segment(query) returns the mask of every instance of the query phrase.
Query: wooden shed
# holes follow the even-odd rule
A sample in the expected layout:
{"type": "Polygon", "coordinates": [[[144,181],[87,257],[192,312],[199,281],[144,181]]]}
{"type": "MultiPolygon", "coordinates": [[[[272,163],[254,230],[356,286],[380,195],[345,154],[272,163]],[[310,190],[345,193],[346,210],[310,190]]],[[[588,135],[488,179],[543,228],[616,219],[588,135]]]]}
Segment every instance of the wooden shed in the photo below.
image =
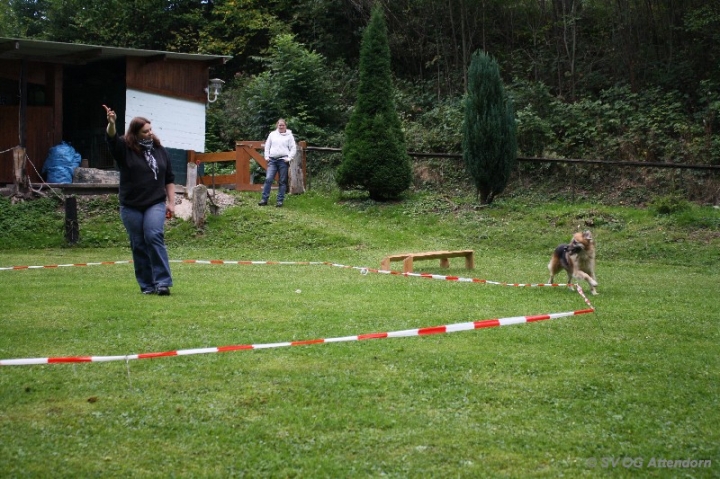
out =
{"type": "MultiPolygon", "coordinates": [[[[28,158],[26,171],[31,182],[41,182],[40,173],[51,147],[65,142],[73,146],[92,168],[114,168],[113,163],[107,152],[104,141],[106,118],[103,103],[118,112],[117,131],[122,132],[134,116],[145,116],[152,122],[155,133],[180,164],[185,163],[185,151],[204,151],[206,110],[208,99],[207,90],[211,67],[224,64],[231,56],[190,54],[0,37],[0,185],[13,183],[13,147],[24,147],[28,158]]],[[[178,173],[185,177],[184,166],[178,173]]]]}

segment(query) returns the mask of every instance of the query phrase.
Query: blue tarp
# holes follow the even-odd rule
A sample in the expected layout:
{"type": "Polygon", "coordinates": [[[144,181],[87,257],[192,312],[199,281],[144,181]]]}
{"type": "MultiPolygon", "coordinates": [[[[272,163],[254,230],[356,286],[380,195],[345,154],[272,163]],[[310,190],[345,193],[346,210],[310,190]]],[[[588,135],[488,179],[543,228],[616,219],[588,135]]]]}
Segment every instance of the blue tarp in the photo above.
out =
{"type": "Polygon", "coordinates": [[[55,146],[50,149],[46,160],[43,167],[42,172],[46,177],[47,183],[72,183],[74,169],[81,165],[81,155],[69,144],[63,142],[55,146]]]}

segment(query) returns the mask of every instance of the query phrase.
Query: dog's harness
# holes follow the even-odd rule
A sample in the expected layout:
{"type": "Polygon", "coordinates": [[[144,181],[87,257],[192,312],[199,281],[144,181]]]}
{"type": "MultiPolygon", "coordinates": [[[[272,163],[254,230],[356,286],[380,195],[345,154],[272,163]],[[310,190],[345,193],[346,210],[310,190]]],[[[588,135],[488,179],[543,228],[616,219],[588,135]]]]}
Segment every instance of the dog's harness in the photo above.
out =
{"type": "Polygon", "coordinates": [[[560,262],[563,267],[567,269],[569,265],[567,258],[569,254],[575,254],[583,248],[579,246],[574,242],[570,244],[565,244],[559,245],[556,249],[556,255],[560,258],[560,262]]]}
{"type": "Polygon", "coordinates": [[[561,250],[562,248],[562,253],[560,256],[561,265],[566,269],[569,267],[569,262],[568,264],[567,258],[569,247],[569,245],[562,245],[561,250]]]}

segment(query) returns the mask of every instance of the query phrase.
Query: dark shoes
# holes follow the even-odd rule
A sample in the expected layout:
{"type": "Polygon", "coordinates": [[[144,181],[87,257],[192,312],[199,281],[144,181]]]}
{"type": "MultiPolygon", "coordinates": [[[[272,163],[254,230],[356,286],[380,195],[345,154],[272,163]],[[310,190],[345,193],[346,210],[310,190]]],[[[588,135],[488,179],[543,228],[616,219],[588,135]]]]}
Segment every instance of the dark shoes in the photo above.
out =
{"type": "Polygon", "coordinates": [[[170,290],[171,289],[166,286],[158,286],[157,289],[150,289],[150,288],[139,291],[143,294],[156,294],[159,296],[170,296],[170,290]]]}
{"type": "Polygon", "coordinates": [[[276,207],[279,208],[283,207],[283,203],[278,203],[277,202],[276,207]]]}
{"type": "Polygon", "coordinates": [[[267,201],[262,201],[258,203],[258,206],[266,206],[268,205],[267,201]]]}
{"type": "Polygon", "coordinates": [[[143,295],[154,295],[156,294],[160,296],[169,296],[170,292],[169,287],[165,286],[160,286],[156,288],[158,289],[146,289],[141,291],[143,295]]]}

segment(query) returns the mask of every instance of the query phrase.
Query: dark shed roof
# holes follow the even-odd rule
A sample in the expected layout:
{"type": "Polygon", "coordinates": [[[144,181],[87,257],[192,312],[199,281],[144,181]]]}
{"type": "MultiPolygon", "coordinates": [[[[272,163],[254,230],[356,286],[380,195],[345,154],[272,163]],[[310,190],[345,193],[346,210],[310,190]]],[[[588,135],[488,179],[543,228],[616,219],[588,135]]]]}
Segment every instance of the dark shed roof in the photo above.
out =
{"type": "Polygon", "coordinates": [[[222,55],[190,54],[173,52],[112,47],[90,45],[75,43],[66,43],[38,40],[0,37],[0,60],[26,60],[31,61],[81,65],[100,60],[107,60],[128,57],[135,57],[144,58],[150,61],[169,59],[205,62],[210,66],[225,64],[232,56],[222,55]]]}

